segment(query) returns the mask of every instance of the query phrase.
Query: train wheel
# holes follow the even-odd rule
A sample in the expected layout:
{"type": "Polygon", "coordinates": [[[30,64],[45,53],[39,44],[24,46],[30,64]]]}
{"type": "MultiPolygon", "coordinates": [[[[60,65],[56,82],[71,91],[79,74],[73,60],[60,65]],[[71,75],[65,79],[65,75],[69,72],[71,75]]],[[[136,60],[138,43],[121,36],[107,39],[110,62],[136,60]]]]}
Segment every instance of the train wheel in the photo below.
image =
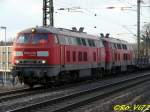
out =
{"type": "Polygon", "coordinates": [[[74,82],[78,80],[79,78],[79,74],[77,72],[73,72],[71,75],[71,80],[74,82]]]}
{"type": "Polygon", "coordinates": [[[96,69],[92,69],[92,75],[91,73],[92,79],[96,80],[94,79],[98,79],[99,73],[100,72],[96,69]]]}
{"type": "Polygon", "coordinates": [[[28,87],[32,89],[34,86],[34,84],[32,82],[24,81],[24,84],[28,86],[30,86],[28,87]]]}
{"type": "Polygon", "coordinates": [[[30,88],[31,90],[34,86],[34,84],[30,83],[28,84],[27,84],[30,88]]]}
{"type": "Polygon", "coordinates": [[[72,81],[72,74],[71,73],[67,73],[66,76],[66,81],[67,83],[71,83],[72,81]]]}
{"type": "Polygon", "coordinates": [[[102,79],[103,78],[104,70],[100,70],[99,72],[98,70],[98,79],[102,79]]]}

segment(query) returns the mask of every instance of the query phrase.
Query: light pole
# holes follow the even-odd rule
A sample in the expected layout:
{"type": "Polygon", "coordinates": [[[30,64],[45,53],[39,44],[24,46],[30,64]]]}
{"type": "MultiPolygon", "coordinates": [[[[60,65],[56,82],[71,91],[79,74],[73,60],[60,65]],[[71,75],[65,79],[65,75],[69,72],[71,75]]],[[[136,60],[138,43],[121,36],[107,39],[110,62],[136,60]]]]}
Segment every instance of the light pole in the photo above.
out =
{"type": "Polygon", "coordinates": [[[6,85],[6,61],[7,63],[6,54],[6,31],[7,27],[3,26],[0,27],[0,28],[5,30],[5,38],[4,49],[5,53],[4,57],[5,61],[4,59],[5,63],[4,68],[3,80],[3,84],[6,85]]]}

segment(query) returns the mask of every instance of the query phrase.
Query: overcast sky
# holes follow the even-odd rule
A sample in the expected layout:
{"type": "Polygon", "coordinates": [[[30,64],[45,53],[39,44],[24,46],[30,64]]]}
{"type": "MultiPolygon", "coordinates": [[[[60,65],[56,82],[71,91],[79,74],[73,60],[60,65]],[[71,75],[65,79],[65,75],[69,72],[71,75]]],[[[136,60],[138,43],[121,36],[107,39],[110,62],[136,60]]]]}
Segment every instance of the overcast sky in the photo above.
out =
{"type": "MultiPolygon", "coordinates": [[[[137,38],[133,36],[136,34],[136,26],[137,22],[136,21],[137,17],[136,12],[136,1],[138,0],[54,0],[54,7],[55,11],[54,16],[54,23],[56,27],[60,27],[69,28],[76,26],[78,29],[81,25],[81,27],[85,27],[85,31],[91,34],[99,35],[99,33],[110,33],[113,37],[122,39],[126,40],[130,42],[135,42],[137,38]],[[60,8],[71,8],[73,7],[77,7],[81,9],[71,10],[69,13],[67,10],[63,11],[57,10],[60,8]],[[125,10],[121,10],[122,7],[130,7],[125,10]],[[116,7],[113,9],[109,9],[106,7],[116,7]]],[[[0,0],[0,26],[6,26],[7,28],[7,38],[14,38],[17,33],[18,32],[26,28],[36,26],[36,25],[41,26],[42,24],[42,5],[43,0],[0,0]]],[[[143,0],[142,4],[141,15],[141,25],[143,25],[147,22],[150,22],[150,7],[146,7],[146,6],[150,6],[150,0],[143,0]]],[[[4,32],[1,28],[0,31],[0,40],[4,39],[4,32]]]]}

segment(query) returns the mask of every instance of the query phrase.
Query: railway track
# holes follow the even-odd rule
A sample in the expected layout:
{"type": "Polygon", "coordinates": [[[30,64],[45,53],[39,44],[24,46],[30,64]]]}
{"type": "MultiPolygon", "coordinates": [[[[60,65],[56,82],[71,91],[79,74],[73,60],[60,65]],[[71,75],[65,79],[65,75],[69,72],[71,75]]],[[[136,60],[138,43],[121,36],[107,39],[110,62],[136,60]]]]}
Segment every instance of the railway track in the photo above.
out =
{"type": "Polygon", "coordinates": [[[29,90],[28,88],[20,88],[22,89],[17,89],[4,92],[0,92],[0,97],[3,96],[12,94],[21,92],[29,90]]]}
{"type": "Polygon", "coordinates": [[[96,82],[99,80],[95,81],[91,80],[87,80],[86,82],[80,82],[80,81],[76,83],[72,83],[65,85],[50,87],[45,88],[45,87],[42,86],[33,88],[33,89],[26,88],[22,89],[13,90],[5,92],[1,92],[0,95],[0,104],[4,102],[10,101],[13,100],[20,98],[26,97],[29,96],[40,95],[40,94],[53,92],[62,91],[65,89],[69,89],[70,87],[70,89],[80,85],[81,87],[81,85],[85,85],[89,83],[96,82]]]}
{"type": "Polygon", "coordinates": [[[38,103],[31,104],[21,107],[13,109],[12,109],[6,112],[39,112],[37,111],[41,112],[45,111],[50,112],[65,112],[71,110],[75,108],[89,103],[97,100],[100,99],[107,97],[107,96],[123,90],[136,85],[150,80],[150,75],[148,72],[147,74],[143,74],[139,76],[126,78],[119,80],[118,81],[109,83],[102,85],[97,86],[93,88],[91,88],[84,90],[79,91],[58,97],[50,99],[47,99],[43,101],[39,101],[38,103]]]}
{"type": "Polygon", "coordinates": [[[68,88],[68,89],[74,87],[80,86],[81,85],[85,85],[89,83],[95,82],[99,82],[99,80],[86,80],[86,83],[85,81],[83,82],[79,81],[76,83],[66,84],[68,85],[55,86],[46,88],[42,86],[33,88],[34,89],[28,89],[30,88],[26,87],[22,89],[18,89],[4,92],[0,92],[0,102],[1,104],[4,100],[5,102],[7,101],[23,97],[27,97],[26,96],[38,94],[46,92],[51,92],[59,90],[62,90],[68,88]]]}
{"type": "Polygon", "coordinates": [[[4,100],[6,103],[6,101],[18,98],[27,96],[33,94],[37,94],[35,93],[41,89],[43,88],[41,87],[37,87],[33,89],[32,90],[28,88],[14,90],[1,93],[0,94],[0,102],[1,104],[4,100]]]}

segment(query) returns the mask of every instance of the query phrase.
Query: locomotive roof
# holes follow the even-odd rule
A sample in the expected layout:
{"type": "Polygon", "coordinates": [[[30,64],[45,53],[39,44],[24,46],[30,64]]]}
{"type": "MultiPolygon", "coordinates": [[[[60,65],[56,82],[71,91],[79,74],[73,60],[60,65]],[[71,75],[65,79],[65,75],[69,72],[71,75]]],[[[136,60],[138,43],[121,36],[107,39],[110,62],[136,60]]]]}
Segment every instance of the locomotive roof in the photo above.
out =
{"type": "Polygon", "coordinates": [[[99,37],[97,36],[92,35],[88,34],[85,32],[74,31],[72,30],[62,28],[48,27],[44,28],[46,27],[31,27],[33,28],[29,28],[22,31],[19,33],[32,33],[32,29],[35,29],[37,31],[35,32],[42,33],[49,33],[60,34],[70,36],[76,37],[87,38],[99,40],[99,37]]]}
{"type": "Polygon", "coordinates": [[[112,38],[102,38],[102,40],[104,40],[108,41],[112,43],[119,43],[124,44],[128,44],[128,42],[126,41],[114,38],[110,37],[112,38]]]}

